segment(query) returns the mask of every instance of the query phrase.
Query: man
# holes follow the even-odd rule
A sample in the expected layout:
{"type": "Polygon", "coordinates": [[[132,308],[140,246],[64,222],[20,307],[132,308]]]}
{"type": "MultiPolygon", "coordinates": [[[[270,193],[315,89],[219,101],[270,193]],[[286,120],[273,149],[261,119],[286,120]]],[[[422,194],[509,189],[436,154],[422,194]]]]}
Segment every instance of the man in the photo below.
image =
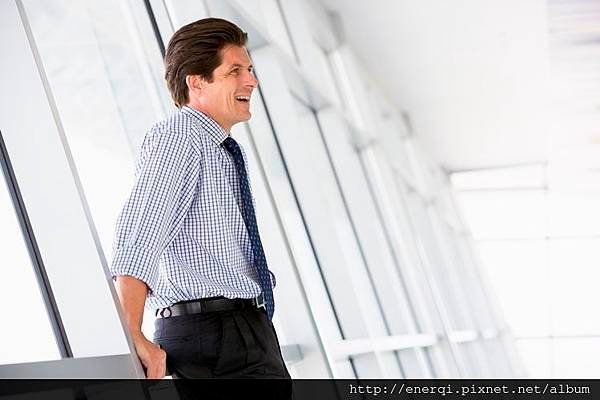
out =
{"type": "Polygon", "coordinates": [[[170,39],[165,58],[165,78],[178,112],[153,126],[145,137],[136,165],[136,180],[132,191],[118,219],[111,272],[115,278],[117,291],[136,350],[149,378],[165,377],[167,365],[175,378],[229,377],[234,378],[259,377],[289,378],[271,320],[274,308],[273,295],[274,277],[267,267],[257,228],[244,151],[230,135],[232,125],[250,119],[250,97],[257,84],[246,47],[247,34],[234,24],[221,19],[207,18],[182,27],[170,39]],[[144,304],[156,314],[154,343],[143,335],[141,328],[144,304]]]}

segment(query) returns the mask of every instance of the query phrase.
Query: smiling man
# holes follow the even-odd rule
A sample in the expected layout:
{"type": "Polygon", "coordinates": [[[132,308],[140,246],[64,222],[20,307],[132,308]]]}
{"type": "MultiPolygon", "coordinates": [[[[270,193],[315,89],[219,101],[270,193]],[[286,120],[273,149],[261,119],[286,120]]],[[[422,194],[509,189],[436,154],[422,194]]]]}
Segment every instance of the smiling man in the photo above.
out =
{"type": "Polygon", "coordinates": [[[273,290],[275,279],[267,266],[257,227],[244,150],[230,135],[232,125],[249,120],[251,95],[258,85],[246,47],[247,34],[225,19],[207,18],[182,27],[171,37],[165,57],[165,79],[178,110],[174,115],[154,125],[147,134],[137,159],[135,184],[117,221],[111,274],[115,277],[117,291],[136,350],[149,378],[163,378],[167,367],[175,378],[202,378],[215,377],[238,378],[289,378],[271,320],[274,310],[273,290]],[[144,305],[156,315],[154,342],[145,337],[141,330],[144,305]]]}

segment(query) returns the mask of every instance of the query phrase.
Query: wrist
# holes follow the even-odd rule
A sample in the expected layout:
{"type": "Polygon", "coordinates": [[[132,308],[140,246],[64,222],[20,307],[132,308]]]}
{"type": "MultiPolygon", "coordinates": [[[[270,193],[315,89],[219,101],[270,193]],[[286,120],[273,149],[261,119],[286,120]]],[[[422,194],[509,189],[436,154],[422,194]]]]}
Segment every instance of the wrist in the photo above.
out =
{"type": "Polygon", "coordinates": [[[137,330],[135,331],[130,331],[131,336],[134,343],[135,344],[147,341],[147,339],[144,335],[141,330],[137,330]]]}

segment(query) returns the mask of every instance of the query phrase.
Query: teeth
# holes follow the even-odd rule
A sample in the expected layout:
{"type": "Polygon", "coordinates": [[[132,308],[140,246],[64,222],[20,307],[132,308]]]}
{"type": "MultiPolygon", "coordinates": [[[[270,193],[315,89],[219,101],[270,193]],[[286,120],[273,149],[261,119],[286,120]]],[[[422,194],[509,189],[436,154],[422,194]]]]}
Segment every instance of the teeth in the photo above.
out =
{"type": "Polygon", "coordinates": [[[236,99],[239,100],[243,100],[248,101],[250,100],[250,96],[236,96],[236,99]]]}

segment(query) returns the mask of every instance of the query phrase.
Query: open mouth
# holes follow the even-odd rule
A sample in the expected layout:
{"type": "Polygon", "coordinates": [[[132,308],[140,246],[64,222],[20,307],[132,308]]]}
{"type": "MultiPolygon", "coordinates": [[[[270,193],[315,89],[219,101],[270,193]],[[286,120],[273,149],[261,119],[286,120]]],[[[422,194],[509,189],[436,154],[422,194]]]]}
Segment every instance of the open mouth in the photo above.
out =
{"type": "Polygon", "coordinates": [[[247,103],[250,101],[250,96],[237,96],[235,97],[237,101],[239,101],[247,103]]]}

